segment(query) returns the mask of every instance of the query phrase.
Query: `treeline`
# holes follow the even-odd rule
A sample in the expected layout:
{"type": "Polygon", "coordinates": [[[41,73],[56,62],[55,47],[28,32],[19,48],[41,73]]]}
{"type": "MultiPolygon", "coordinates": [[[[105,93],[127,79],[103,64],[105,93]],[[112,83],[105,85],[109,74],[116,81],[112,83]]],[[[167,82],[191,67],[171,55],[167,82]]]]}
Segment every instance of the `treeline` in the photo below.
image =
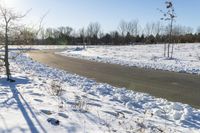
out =
{"type": "MultiPolygon", "coordinates": [[[[83,39],[82,37],[66,36],[67,37],[61,36],[56,38],[52,37],[49,37],[45,39],[40,40],[40,43],[46,45],[80,45],[84,44],[91,45],[116,45],[135,44],[151,44],[166,43],[169,37],[166,35],[161,35],[157,34],[156,36],[152,35],[148,36],[142,35],[133,36],[128,33],[127,34],[126,36],[121,36],[117,31],[111,34],[107,33],[100,38],[96,37],[97,36],[90,37],[86,37],[83,39]]],[[[192,34],[192,33],[190,34],[174,36],[173,37],[173,42],[176,43],[195,43],[200,42],[200,34],[192,34]]]]}
{"type": "MultiPolygon", "coordinates": [[[[101,28],[101,25],[98,23],[90,23],[86,28],[82,28],[78,30],[76,30],[71,27],[48,28],[46,29],[41,30],[39,35],[33,38],[35,38],[37,44],[50,45],[84,45],[82,44],[91,45],[114,45],[137,44],[149,44],[164,43],[169,42],[168,37],[170,31],[169,30],[169,26],[167,25],[163,25],[163,24],[159,22],[153,23],[148,23],[143,27],[140,26],[138,20],[134,20],[129,22],[123,21],[120,22],[116,31],[112,31],[108,33],[104,33],[101,28]]],[[[192,28],[179,25],[174,25],[173,28],[172,38],[174,43],[191,43],[200,42],[200,28],[198,28],[195,33],[192,28]]]]}

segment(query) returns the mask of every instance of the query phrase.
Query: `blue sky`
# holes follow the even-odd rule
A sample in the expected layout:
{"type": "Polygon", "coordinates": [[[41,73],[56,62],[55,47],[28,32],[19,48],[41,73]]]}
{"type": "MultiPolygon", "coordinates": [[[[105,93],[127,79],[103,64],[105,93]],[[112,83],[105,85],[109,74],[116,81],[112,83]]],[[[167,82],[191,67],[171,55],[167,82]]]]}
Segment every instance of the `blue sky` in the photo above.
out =
{"type": "MultiPolygon", "coordinates": [[[[142,26],[149,22],[154,22],[159,21],[161,15],[157,9],[157,8],[164,9],[164,0],[5,0],[7,5],[15,8],[21,11],[25,11],[31,8],[31,13],[27,16],[26,21],[29,22],[33,22],[37,23],[40,17],[48,11],[50,11],[44,22],[46,27],[70,26],[77,29],[86,26],[91,22],[99,22],[101,25],[104,31],[109,31],[117,29],[118,24],[122,20],[128,21],[137,19],[142,26]]],[[[181,25],[190,26],[194,28],[200,26],[200,19],[199,15],[200,11],[200,0],[174,0],[175,9],[178,17],[176,23],[181,25]]]]}

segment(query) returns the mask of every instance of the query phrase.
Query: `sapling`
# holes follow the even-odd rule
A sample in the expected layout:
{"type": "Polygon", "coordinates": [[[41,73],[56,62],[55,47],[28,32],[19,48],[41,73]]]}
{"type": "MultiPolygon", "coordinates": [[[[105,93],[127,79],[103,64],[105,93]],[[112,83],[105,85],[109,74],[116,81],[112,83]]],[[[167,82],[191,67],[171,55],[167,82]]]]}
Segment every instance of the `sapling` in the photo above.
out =
{"type": "Polygon", "coordinates": [[[160,19],[164,21],[168,21],[170,22],[169,27],[169,32],[168,34],[169,38],[167,42],[168,42],[167,47],[166,49],[166,46],[164,46],[164,57],[167,49],[167,56],[169,59],[170,57],[170,53],[171,53],[171,58],[173,57],[174,47],[172,38],[173,34],[173,27],[176,16],[177,18],[175,11],[174,5],[172,0],[166,0],[165,3],[166,7],[166,11],[160,10],[160,11],[163,15],[164,16],[160,19]],[[171,48],[171,52],[170,52],[170,48],[171,48]]]}

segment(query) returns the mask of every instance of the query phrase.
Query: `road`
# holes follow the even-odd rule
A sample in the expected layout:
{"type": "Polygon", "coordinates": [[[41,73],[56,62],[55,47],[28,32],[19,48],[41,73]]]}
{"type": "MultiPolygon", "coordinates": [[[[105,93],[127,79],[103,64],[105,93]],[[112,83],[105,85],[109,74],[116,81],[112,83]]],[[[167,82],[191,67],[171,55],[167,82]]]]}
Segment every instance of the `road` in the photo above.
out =
{"type": "Polygon", "coordinates": [[[33,51],[29,52],[30,56],[35,60],[49,66],[57,68],[73,73],[93,79],[99,82],[107,83],[114,86],[119,87],[125,87],[135,91],[149,93],[149,94],[160,98],[164,98],[171,101],[185,103],[197,108],[200,108],[200,76],[190,74],[170,72],[166,71],[157,70],[149,69],[145,69],[133,67],[127,67],[118,65],[102,63],[79,59],[75,58],[67,57],[55,54],[54,55],[54,51],[47,50],[49,51],[33,51]]]}

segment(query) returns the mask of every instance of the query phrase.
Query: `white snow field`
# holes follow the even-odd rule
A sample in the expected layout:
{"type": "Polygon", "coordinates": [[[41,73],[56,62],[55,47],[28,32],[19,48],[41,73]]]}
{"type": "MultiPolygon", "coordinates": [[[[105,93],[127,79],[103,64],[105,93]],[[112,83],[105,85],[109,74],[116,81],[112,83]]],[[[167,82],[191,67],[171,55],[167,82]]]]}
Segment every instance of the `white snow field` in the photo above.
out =
{"type": "Polygon", "coordinates": [[[194,43],[196,44],[176,44],[174,48],[174,54],[173,59],[168,59],[162,55],[164,55],[164,45],[160,44],[154,45],[142,45],[120,46],[89,46],[85,49],[78,48],[74,47],[69,47],[63,52],[57,54],[59,54],[72,57],[90,60],[107,63],[124,65],[127,66],[134,66],[142,68],[148,68],[164,70],[178,72],[182,72],[196,74],[200,74],[200,44],[194,43]]]}
{"type": "Polygon", "coordinates": [[[159,99],[143,93],[139,93],[121,88],[114,87],[107,84],[99,83],[81,76],[66,72],[43,65],[32,60],[26,55],[19,55],[16,59],[11,61],[11,69],[16,82],[12,83],[8,83],[3,73],[3,69],[1,67],[0,86],[0,133],[26,133],[30,132],[35,133],[97,133],[127,133],[138,132],[157,133],[164,132],[168,133],[181,132],[200,133],[200,110],[195,109],[185,104],[169,102],[163,99],[159,99]],[[53,91],[52,88],[59,88],[59,85],[64,91],[53,91]],[[54,95],[59,92],[62,92],[59,97],[54,95]],[[48,122],[49,118],[52,118],[50,122],[48,122]]]}
{"type": "Polygon", "coordinates": [[[40,50],[53,49],[51,50],[56,49],[64,49],[68,47],[65,45],[12,45],[8,47],[10,48],[9,49],[19,50],[22,49],[28,49],[35,50],[33,49],[38,50],[40,50]]]}

